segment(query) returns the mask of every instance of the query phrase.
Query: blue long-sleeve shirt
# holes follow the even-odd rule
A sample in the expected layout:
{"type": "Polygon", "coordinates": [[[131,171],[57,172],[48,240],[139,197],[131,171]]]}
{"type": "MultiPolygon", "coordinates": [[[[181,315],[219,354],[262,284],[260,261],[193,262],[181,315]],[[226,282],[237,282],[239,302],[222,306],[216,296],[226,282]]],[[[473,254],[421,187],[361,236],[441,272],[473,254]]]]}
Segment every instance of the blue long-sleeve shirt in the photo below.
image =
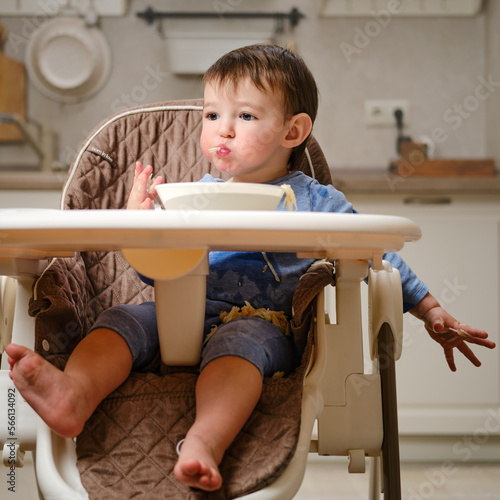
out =
{"type": "MultiPolygon", "coordinates": [[[[209,257],[210,271],[207,280],[207,298],[218,303],[222,302],[234,305],[243,306],[246,301],[256,308],[264,307],[273,310],[283,311],[291,319],[293,294],[300,278],[313,261],[309,259],[302,259],[291,253],[269,253],[263,254],[259,252],[211,252],[209,257]]],[[[343,194],[331,185],[324,185],[300,172],[294,172],[268,183],[274,185],[289,184],[294,191],[299,211],[335,212],[340,213],[357,213],[343,194]]],[[[388,253],[383,256],[393,267],[398,269],[401,275],[403,294],[403,311],[408,311],[424,297],[429,289],[415,274],[397,253],[388,253]]],[[[200,182],[224,182],[207,174],[200,182]]],[[[282,210],[282,201],[276,210],[282,210]]]]}

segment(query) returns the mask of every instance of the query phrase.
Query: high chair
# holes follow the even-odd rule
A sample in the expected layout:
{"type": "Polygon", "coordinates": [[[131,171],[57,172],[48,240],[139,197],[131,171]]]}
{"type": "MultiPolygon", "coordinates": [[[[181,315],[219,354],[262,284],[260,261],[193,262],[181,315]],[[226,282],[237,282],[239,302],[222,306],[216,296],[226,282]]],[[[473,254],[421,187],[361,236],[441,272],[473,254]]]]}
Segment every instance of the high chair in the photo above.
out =
{"type": "MultiPolygon", "coordinates": [[[[0,375],[0,445],[3,449],[3,462],[9,472],[22,467],[24,452],[33,452],[40,498],[51,499],[167,498],[214,499],[243,497],[252,500],[293,498],[301,484],[309,452],[348,457],[348,472],[365,472],[365,459],[370,458],[370,498],[375,499],[383,489],[386,500],[401,498],[394,361],[400,357],[402,342],[402,299],[399,272],[384,261],[382,249],[399,250],[404,242],[419,239],[420,231],[411,221],[353,215],[353,222],[362,222],[363,230],[358,234],[346,225],[339,237],[350,239],[359,249],[357,253],[331,242],[305,242],[299,256],[318,260],[302,278],[294,298],[293,331],[304,352],[299,369],[287,377],[266,379],[260,403],[236,440],[227,451],[220,468],[225,482],[221,491],[207,493],[181,486],[172,475],[177,445],[193,422],[196,370],[190,358],[191,346],[187,346],[153,373],[132,373],[129,379],[100,405],[76,440],[63,439],[51,431],[22,399],[10,380],[4,355],[0,375]],[[364,360],[360,286],[368,277],[370,362],[364,360]],[[366,243],[372,234],[381,234],[375,246],[366,243]],[[316,424],[318,437],[311,439],[316,424]]],[[[88,246],[98,250],[65,254],[54,242],[51,262],[43,261],[45,253],[32,250],[19,254],[19,244],[2,252],[0,237],[1,312],[1,350],[11,341],[27,345],[60,368],[100,313],[113,305],[154,300],[154,290],[140,281],[124,255],[134,264],[134,253],[106,252],[89,241],[88,246]]],[[[167,182],[197,181],[207,172],[220,177],[203,156],[198,146],[202,117],[201,99],[144,106],[120,112],[100,124],[90,135],[75,158],[62,194],[62,210],[124,209],[133,182],[135,161],[153,165],[155,175],[163,175],[167,182]]],[[[310,137],[300,169],[324,183],[331,183],[328,165],[315,139],[310,137]]],[[[167,321],[158,317],[161,334],[167,321]]],[[[8,490],[9,483],[0,484],[0,491],[8,490]]]]}

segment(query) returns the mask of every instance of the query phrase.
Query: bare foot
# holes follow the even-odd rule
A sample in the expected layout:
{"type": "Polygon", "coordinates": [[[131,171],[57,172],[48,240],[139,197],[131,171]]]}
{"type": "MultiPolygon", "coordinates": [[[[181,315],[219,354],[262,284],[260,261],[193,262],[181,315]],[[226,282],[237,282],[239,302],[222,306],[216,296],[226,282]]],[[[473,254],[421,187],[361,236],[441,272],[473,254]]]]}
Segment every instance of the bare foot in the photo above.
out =
{"type": "Polygon", "coordinates": [[[177,479],[182,483],[188,486],[202,489],[208,491],[213,491],[219,489],[222,485],[222,479],[218,467],[219,460],[215,456],[208,442],[192,433],[188,433],[181,447],[179,458],[174,468],[174,473],[177,479]]]}
{"type": "Polygon", "coordinates": [[[37,354],[24,346],[10,344],[6,349],[11,370],[10,376],[16,387],[27,402],[52,430],[64,437],[73,437],[78,435],[82,430],[85,422],[90,416],[86,407],[83,389],[79,382],[54,366],[37,354]]]}

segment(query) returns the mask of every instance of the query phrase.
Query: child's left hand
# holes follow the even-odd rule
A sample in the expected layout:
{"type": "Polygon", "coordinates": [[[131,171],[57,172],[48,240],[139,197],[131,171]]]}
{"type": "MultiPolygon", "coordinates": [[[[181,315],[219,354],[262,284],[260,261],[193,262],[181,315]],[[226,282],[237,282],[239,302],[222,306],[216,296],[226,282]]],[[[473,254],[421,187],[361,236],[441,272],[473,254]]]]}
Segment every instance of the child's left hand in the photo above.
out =
{"type": "Polygon", "coordinates": [[[485,331],[480,330],[459,322],[448,313],[439,305],[428,310],[423,317],[425,327],[431,338],[440,344],[443,348],[447,363],[452,371],[456,371],[453,348],[457,348],[475,366],[479,367],[481,363],[466,343],[467,342],[491,349],[495,347],[495,343],[487,339],[488,335],[485,331]]]}
{"type": "Polygon", "coordinates": [[[153,170],[152,166],[148,165],[144,168],[140,162],[137,161],[134,176],[134,182],[129,197],[127,205],[127,209],[153,209],[154,207],[153,201],[157,195],[156,187],[164,182],[163,177],[157,176],[148,187],[148,182],[153,170]]]}

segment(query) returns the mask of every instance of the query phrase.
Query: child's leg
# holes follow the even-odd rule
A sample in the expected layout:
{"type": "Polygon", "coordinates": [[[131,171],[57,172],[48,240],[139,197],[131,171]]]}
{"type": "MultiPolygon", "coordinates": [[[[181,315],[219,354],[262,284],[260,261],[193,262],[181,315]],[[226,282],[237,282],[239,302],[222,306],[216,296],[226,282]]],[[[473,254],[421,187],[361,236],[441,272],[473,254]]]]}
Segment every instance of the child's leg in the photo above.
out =
{"type": "Polygon", "coordinates": [[[28,348],[12,344],[6,347],[11,368],[10,376],[17,388],[26,400],[47,424],[52,430],[65,437],[73,437],[81,432],[86,421],[92,414],[99,403],[110,393],[125,381],[132,369],[132,357],[129,347],[123,338],[112,330],[104,329],[96,329],[83,339],[71,354],[64,371],[61,371],[28,348]]]}
{"type": "Polygon", "coordinates": [[[291,340],[286,338],[277,328],[263,319],[247,317],[234,320],[224,325],[220,325],[203,350],[201,368],[196,388],[196,417],[195,422],[187,434],[181,449],[179,458],[174,470],[177,479],[185,484],[207,490],[214,490],[220,488],[222,480],[218,467],[226,450],[235,438],[250,416],[260,397],[263,385],[263,377],[272,375],[277,371],[290,372],[294,366],[294,351],[291,340]]]}
{"type": "Polygon", "coordinates": [[[235,438],[251,414],[260,397],[262,389],[262,375],[255,365],[240,357],[232,356],[225,356],[216,359],[207,364],[199,376],[196,387],[196,417],[195,422],[187,434],[181,448],[179,458],[174,470],[177,479],[186,485],[214,491],[222,486],[222,480],[218,467],[226,450],[235,438]]]}

